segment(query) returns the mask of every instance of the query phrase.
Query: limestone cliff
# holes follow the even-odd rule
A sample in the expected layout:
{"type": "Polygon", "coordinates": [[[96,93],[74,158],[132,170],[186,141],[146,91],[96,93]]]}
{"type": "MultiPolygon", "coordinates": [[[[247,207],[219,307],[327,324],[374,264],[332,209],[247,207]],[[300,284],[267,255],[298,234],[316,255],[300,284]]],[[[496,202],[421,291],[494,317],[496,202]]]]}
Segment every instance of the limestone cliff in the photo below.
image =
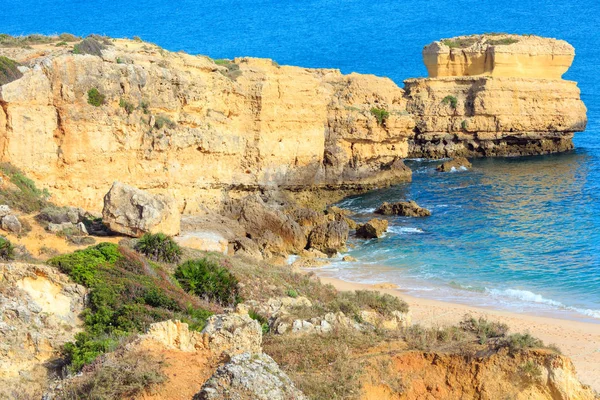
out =
{"type": "MultiPolygon", "coordinates": [[[[205,208],[218,208],[227,200],[256,190],[285,189],[307,200],[316,193],[330,193],[335,196],[410,180],[410,172],[402,163],[403,157],[429,157],[539,154],[570,149],[572,133],[585,128],[585,110],[575,83],[560,80],[560,72],[571,64],[566,57],[545,79],[531,78],[532,74],[510,75],[515,68],[500,68],[501,58],[495,57],[490,76],[436,78],[407,80],[403,90],[387,78],[355,74],[343,75],[337,70],[280,66],[269,60],[244,58],[228,61],[165,51],[156,45],[128,40],[106,40],[97,55],[76,54],[69,48],[47,44],[20,49],[0,49],[0,55],[18,61],[22,77],[0,87],[0,161],[12,162],[54,195],[52,201],[100,211],[103,197],[115,180],[149,191],[167,193],[178,199],[180,211],[194,214],[205,208]]],[[[536,57],[506,56],[526,70],[536,57]]],[[[514,43],[503,51],[498,44],[495,53],[511,55],[514,43]]],[[[447,75],[438,65],[435,76],[447,75]]],[[[432,53],[426,53],[425,62],[430,66],[432,53]]],[[[524,43],[517,48],[524,53],[528,45],[524,43]]],[[[452,67],[453,74],[465,71],[452,67]]]]}

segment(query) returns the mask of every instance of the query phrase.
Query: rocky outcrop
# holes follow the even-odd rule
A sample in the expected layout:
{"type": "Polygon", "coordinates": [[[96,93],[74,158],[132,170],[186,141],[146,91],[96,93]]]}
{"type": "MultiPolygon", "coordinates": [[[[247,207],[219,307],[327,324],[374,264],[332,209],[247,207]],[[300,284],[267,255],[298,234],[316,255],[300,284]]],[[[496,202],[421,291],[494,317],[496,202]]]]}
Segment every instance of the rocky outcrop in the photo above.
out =
{"type": "MultiPolygon", "coordinates": [[[[33,391],[41,390],[48,377],[53,373],[53,363],[59,359],[62,347],[66,342],[73,341],[75,336],[81,329],[82,322],[78,315],[83,311],[86,291],[82,286],[74,284],[64,275],[47,266],[18,263],[0,264],[0,398],[14,398],[11,389],[17,387],[24,387],[33,391]]],[[[32,394],[28,392],[19,394],[25,397],[32,394]]]]}
{"type": "Polygon", "coordinates": [[[360,225],[356,230],[356,236],[362,238],[369,239],[378,238],[382,237],[387,230],[388,226],[388,221],[380,219],[372,219],[366,223],[360,225]]]}
{"type": "Polygon", "coordinates": [[[336,254],[341,249],[345,247],[349,234],[349,227],[347,223],[343,221],[332,221],[318,226],[312,230],[308,238],[308,246],[329,255],[336,254]]]}
{"type": "MultiPolygon", "coordinates": [[[[454,354],[436,353],[407,352],[392,357],[392,374],[402,376],[402,382],[411,382],[403,386],[402,398],[411,399],[430,398],[434,392],[433,398],[442,400],[459,399],[498,399],[507,398],[521,400],[529,399],[542,400],[568,400],[573,399],[592,400],[596,398],[592,389],[579,383],[572,363],[567,357],[545,350],[528,350],[509,355],[507,350],[503,349],[492,355],[472,358],[454,354]]],[[[367,383],[363,389],[362,399],[392,400],[400,397],[383,381],[367,383]]]]}
{"type": "Polygon", "coordinates": [[[436,170],[440,172],[448,172],[471,169],[472,165],[466,158],[458,157],[451,160],[443,162],[443,163],[436,167],[436,170]]]}
{"type": "Polygon", "coordinates": [[[153,193],[167,193],[176,197],[178,210],[187,214],[221,207],[231,199],[274,189],[286,191],[304,203],[321,205],[352,193],[410,180],[411,171],[401,161],[406,157],[484,156],[538,154],[572,149],[572,134],[585,128],[585,109],[575,83],[558,79],[573,59],[572,47],[560,41],[531,37],[509,45],[490,43],[513,37],[482,38],[463,49],[451,48],[443,41],[426,48],[425,59],[433,78],[406,80],[403,90],[388,79],[356,74],[343,75],[337,70],[279,66],[268,60],[240,58],[220,66],[207,57],[168,52],[155,45],[116,39],[98,53],[102,56],[72,54],[68,49],[50,44],[32,49],[0,49],[0,55],[6,54],[22,64],[23,76],[0,87],[0,161],[13,163],[54,195],[53,201],[99,212],[102,198],[115,179],[153,193]],[[481,75],[458,65],[466,58],[468,65],[476,65],[481,54],[494,56],[491,64],[484,62],[481,75]],[[95,88],[105,98],[102,103],[90,105],[88,92],[95,88]]]}
{"type": "Polygon", "coordinates": [[[135,237],[139,237],[148,232],[153,233],[161,232],[168,235],[177,235],[180,230],[180,213],[176,206],[175,200],[170,196],[163,194],[152,194],[115,181],[108,193],[104,197],[103,222],[113,231],[135,237]]]}
{"type": "Polygon", "coordinates": [[[415,201],[400,201],[402,202],[390,203],[386,202],[382,203],[380,207],[375,211],[376,214],[387,215],[396,215],[410,217],[423,217],[430,216],[431,212],[427,209],[419,206],[415,201]]]}
{"type": "Polygon", "coordinates": [[[214,375],[204,384],[200,392],[195,396],[193,400],[240,400],[245,399],[268,400],[303,400],[307,399],[302,392],[297,389],[294,384],[271,357],[265,354],[257,354],[245,353],[234,357],[230,361],[218,368],[214,375]]]}

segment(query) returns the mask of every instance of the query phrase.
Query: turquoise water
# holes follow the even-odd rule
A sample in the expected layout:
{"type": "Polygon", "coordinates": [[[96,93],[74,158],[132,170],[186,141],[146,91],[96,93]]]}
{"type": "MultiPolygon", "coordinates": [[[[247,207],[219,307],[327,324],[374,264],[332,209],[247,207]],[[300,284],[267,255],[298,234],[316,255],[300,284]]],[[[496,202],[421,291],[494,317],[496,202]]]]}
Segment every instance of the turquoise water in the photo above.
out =
{"type": "Polygon", "coordinates": [[[600,2],[596,0],[566,1],[507,0],[503,1],[459,0],[448,1],[418,0],[412,2],[353,0],[260,1],[166,1],[3,0],[0,9],[0,32],[15,34],[72,32],[81,35],[96,33],[117,37],[136,35],[174,51],[181,50],[223,59],[243,55],[272,58],[281,64],[332,68],[388,76],[401,85],[403,79],[426,75],[420,53],[423,45],[442,37],[485,32],[510,32],[563,38],[576,46],[576,61],[565,77],[579,82],[589,119],[588,130],[575,136],[576,150],[568,154],[520,159],[477,160],[471,173],[435,174],[431,162],[412,162],[415,182],[347,200],[344,204],[371,217],[367,211],[385,200],[415,199],[434,212],[430,219],[393,219],[390,234],[381,240],[361,243],[351,252],[368,263],[335,263],[327,272],[350,280],[399,282],[413,294],[489,306],[600,322],[600,209],[598,198],[600,179],[600,148],[597,136],[600,131],[600,84],[597,79],[600,63],[598,54],[600,2]]]}

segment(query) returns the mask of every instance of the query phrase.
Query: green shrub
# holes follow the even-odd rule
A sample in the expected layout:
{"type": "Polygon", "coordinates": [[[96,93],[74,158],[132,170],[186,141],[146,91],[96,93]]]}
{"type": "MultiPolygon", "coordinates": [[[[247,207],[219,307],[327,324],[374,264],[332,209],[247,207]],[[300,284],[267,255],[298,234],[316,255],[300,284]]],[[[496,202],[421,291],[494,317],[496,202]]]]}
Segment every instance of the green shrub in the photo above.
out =
{"type": "Polygon", "coordinates": [[[133,103],[129,102],[123,98],[120,98],[119,106],[125,110],[127,114],[131,114],[135,109],[135,105],[134,107],[133,103]]]}
{"type": "Polygon", "coordinates": [[[296,290],[292,289],[288,289],[287,292],[287,294],[289,297],[296,298],[298,297],[298,294],[296,290]]]}
{"type": "Polygon", "coordinates": [[[358,290],[353,292],[343,292],[339,293],[338,298],[332,302],[333,312],[341,311],[350,316],[358,317],[361,310],[368,310],[375,311],[383,315],[388,317],[392,315],[393,311],[408,312],[408,304],[399,298],[388,294],[383,294],[377,291],[362,290],[358,290]]]}
{"type": "Polygon", "coordinates": [[[133,39],[134,41],[138,42],[142,42],[142,39],[138,36],[134,36],[133,39]]]}
{"type": "Polygon", "coordinates": [[[145,114],[149,114],[149,107],[150,105],[148,101],[143,100],[139,102],[139,107],[143,112],[145,114]]]}
{"type": "Polygon", "coordinates": [[[460,323],[460,327],[465,331],[473,333],[477,336],[481,344],[484,344],[489,340],[487,339],[504,337],[508,331],[508,327],[506,324],[495,322],[490,322],[486,319],[482,317],[476,319],[467,315],[460,323]]]}
{"type": "Polygon", "coordinates": [[[87,54],[96,56],[101,57],[102,55],[102,50],[106,49],[105,43],[101,43],[96,37],[91,37],[91,36],[84,39],[78,44],[74,45],[73,52],[75,54],[87,54]]]}
{"type": "Polygon", "coordinates": [[[239,65],[228,59],[214,59],[215,64],[226,67],[228,69],[225,71],[218,71],[223,75],[227,77],[232,80],[236,80],[242,73],[240,69],[239,65]]]}
{"type": "Polygon", "coordinates": [[[0,56],[0,86],[14,81],[24,76],[18,68],[20,64],[15,61],[4,56],[0,56]]]}
{"type": "Polygon", "coordinates": [[[269,323],[268,325],[268,319],[254,310],[252,308],[248,313],[249,317],[252,319],[257,321],[261,325],[261,329],[264,336],[265,335],[270,331],[269,323]]]}
{"type": "Polygon", "coordinates": [[[155,124],[154,126],[158,129],[161,129],[166,126],[167,128],[174,129],[176,126],[175,122],[174,122],[166,116],[164,115],[160,115],[156,117],[155,124]]]}
{"type": "Polygon", "coordinates": [[[61,41],[59,42],[58,42],[54,45],[57,47],[61,47],[66,46],[69,44],[65,41],[61,41]]]}
{"type": "Polygon", "coordinates": [[[384,126],[386,122],[389,117],[389,112],[384,109],[373,107],[371,110],[372,115],[376,118],[378,125],[383,126],[384,126]]]}
{"type": "Polygon", "coordinates": [[[98,90],[97,88],[93,88],[88,91],[88,104],[92,105],[93,106],[98,107],[102,106],[105,102],[105,95],[101,94],[98,90]]]}
{"type": "Polygon", "coordinates": [[[449,105],[453,108],[456,108],[458,104],[458,101],[456,97],[451,95],[448,95],[442,99],[442,103],[446,105],[450,104],[449,105]]]}
{"type": "Polygon", "coordinates": [[[465,48],[470,46],[477,42],[478,39],[475,37],[468,37],[466,38],[462,38],[448,39],[442,40],[442,43],[451,48],[465,48]]]}
{"type": "Polygon", "coordinates": [[[116,59],[116,63],[119,64],[125,64],[125,62],[121,57],[117,57],[116,59]]]}
{"type": "Polygon", "coordinates": [[[153,234],[149,233],[145,233],[139,240],[134,247],[135,250],[145,255],[155,261],[171,263],[175,263],[180,262],[182,251],[178,244],[170,237],[162,233],[153,234]]]}
{"type": "Polygon", "coordinates": [[[191,329],[201,330],[211,312],[202,307],[202,302],[197,298],[188,294],[177,285],[168,274],[159,267],[151,264],[135,252],[110,243],[102,243],[92,247],[52,258],[47,262],[70,276],[74,281],[89,288],[88,304],[83,314],[85,331],[77,335],[76,342],[65,345],[64,352],[72,371],[77,371],[83,366],[94,360],[98,355],[113,349],[124,339],[136,333],[145,332],[151,323],[172,319],[177,319],[189,324],[191,329]]]}
{"type": "Polygon", "coordinates": [[[184,289],[200,297],[217,302],[223,305],[230,305],[239,303],[241,300],[238,293],[238,280],[225,268],[216,262],[205,258],[203,259],[191,260],[186,262],[179,266],[175,272],[175,276],[184,289]]]}
{"type": "Polygon", "coordinates": [[[503,39],[487,40],[486,43],[490,45],[508,45],[518,43],[519,41],[518,39],[510,38],[505,38],[503,39]]]}
{"type": "Polygon", "coordinates": [[[532,336],[528,333],[522,334],[516,333],[511,335],[506,338],[504,343],[508,347],[510,352],[513,353],[526,349],[533,348],[541,348],[545,346],[542,341],[532,336]]]}
{"type": "Polygon", "coordinates": [[[14,247],[11,242],[7,239],[1,236],[0,237],[0,260],[9,261],[13,259],[14,259],[14,247]]]}
{"type": "Polygon", "coordinates": [[[466,130],[468,125],[467,126],[467,121],[465,120],[464,119],[461,123],[461,128],[464,130],[466,130]]]}
{"type": "Polygon", "coordinates": [[[0,190],[0,204],[6,204],[13,208],[21,211],[25,213],[30,213],[41,210],[49,204],[47,200],[50,196],[47,190],[42,190],[38,189],[33,181],[25,176],[22,171],[8,163],[0,163],[0,172],[7,176],[11,183],[16,186],[16,189],[6,189],[0,190]]]}
{"type": "Polygon", "coordinates": [[[535,362],[529,359],[527,362],[519,366],[518,372],[519,377],[529,383],[534,383],[539,380],[542,376],[542,370],[540,366],[535,362]]]}
{"type": "Polygon", "coordinates": [[[72,42],[80,40],[80,37],[75,36],[75,35],[68,33],[62,33],[64,34],[60,34],[58,37],[61,41],[68,42],[72,42]]]}
{"type": "Polygon", "coordinates": [[[57,40],[57,36],[48,36],[36,34],[33,34],[25,36],[13,36],[6,34],[0,34],[0,47],[12,47],[31,48],[31,45],[40,44],[46,44],[51,43],[57,40]]]}
{"type": "Polygon", "coordinates": [[[118,350],[109,357],[105,357],[79,376],[65,382],[58,391],[57,400],[96,399],[124,399],[134,398],[150,387],[165,382],[167,378],[162,371],[162,360],[146,351],[134,350],[118,350]]]}

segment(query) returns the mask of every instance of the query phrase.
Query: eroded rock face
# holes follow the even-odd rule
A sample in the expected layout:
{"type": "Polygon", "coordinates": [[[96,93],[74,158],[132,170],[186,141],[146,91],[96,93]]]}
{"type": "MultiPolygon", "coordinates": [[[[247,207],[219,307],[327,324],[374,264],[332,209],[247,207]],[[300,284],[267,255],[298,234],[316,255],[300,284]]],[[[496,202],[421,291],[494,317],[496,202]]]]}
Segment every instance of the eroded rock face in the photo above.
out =
{"type": "Polygon", "coordinates": [[[565,41],[531,35],[485,34],[479,35],[463,36],[434,42],[423,49],[423,57],[430,77],[489,75],[496,77],[513,77],[543,79],[560,79],[572,64],[575,54],[575,48],[565,41]]]}
{"type": "Polygon", "coordinates": [[[135,237],[139,237],[148,232],[153,233],[161,232],[168,235],[177,235],[180,230],[180,213],[176,206],[175,200],[170,196],[163,194],[152,194],[116,181],[104,198],[103,221],[111,230],[135,237]]]}
{"type": "MultiPolygon", "coordinates": [[[[59,358],[62,346],[66,342],[73,341],[75,336],[83,327],[78,315],[83,311],[86,291],[82,286],[72,283],[66,276],[47,266],[18,263],[0,264],[0,398],[15,398],[11,390],[17,384],[32,390],[42,389],[48,375],[51,371],[52,361],[59,358]]],[[[28,393],[18,393],[26,398],[28,393]]]]}
{"type": "Polygon", "coordinates": [[[233,357],[229,362],[218,368],[214,375],[204,384],[201,390],[193,399],[198,400],[243,400],[247,399],[266,400],[305,400],[306,398],[302,392],[298,390],[288,376],[283,372],[272,358],[265,354],[257,354],[246,353],[233,357]]]}
{"type": "Polygon", "coordinates": [[[216,354],[220,354],[224,353],[231,356],[247,352],[256,354],[261,352],[262,334],[262,330],[260,325],[257,321],[252,319],[246,314],[222,314],[211,316],[208,320],[206,326],[201,333],[208,337],[207,344],[207,348],[216,354]]]}
{"type": "Polygon", "coordinates": [[[407,157],[497,156],[541,154],[572,149],[572,133],[585,129],[586,112],[575,83],[559,79],[574,57],[571,45],[550,39],[518,37],[519,42],[505,46],[489,42],[512,37],[485,38],[460,50],[441,43],[426,48],[425,63],[436,68],[430,79],[408,79],[403,90],[389,79],[357,74],[343,75],[337,70],[279,67],[269,60],[238,58],[228,68],[206,57],[167,52],[153,45],[118,39],[101,52],[102,56],[76,55],[52,44],[42,50],[0,49],[0,55],[6,54],[26,67],[21,78],[0,87],[0,161],[12,163],[56,196],[51,200],[99,212],[102,206],[101,198],[115,180],[155,193],[167,193],[176,197],[178,210],[191,214],[207,209],[219,209],[231,199],[271,189],[285,190],[305,202],[331,202],[345,195],[410,180],[411,173],[401,160],[407,157]],[[106,96],[105,104],[98,107],[88,104],[87,93],[93,87],[106,96]],[[482,55],[493,54],[493,64],[471,71],[482,55]],[[123,98],[131,107],[119,107],[123,98]]]}
{"type": "Polygon", "coordinates": [[[419,206],[415,201],[403,201],[399,202],[393,203],[384,202],[375,212],[376,214],[387,215],[396,215],[410,217],[423,217],[430,216],[431,212],[427,209],[419,206]]]}
{"type": "Polygon", "coordinates": [[[336,254],[340,249],[344,248],[349,235],[349,225],[343,220],[339,221],[332,221],[318,226],[312,230],[308,238],[308,246],[329,255],[336,254]]]}

